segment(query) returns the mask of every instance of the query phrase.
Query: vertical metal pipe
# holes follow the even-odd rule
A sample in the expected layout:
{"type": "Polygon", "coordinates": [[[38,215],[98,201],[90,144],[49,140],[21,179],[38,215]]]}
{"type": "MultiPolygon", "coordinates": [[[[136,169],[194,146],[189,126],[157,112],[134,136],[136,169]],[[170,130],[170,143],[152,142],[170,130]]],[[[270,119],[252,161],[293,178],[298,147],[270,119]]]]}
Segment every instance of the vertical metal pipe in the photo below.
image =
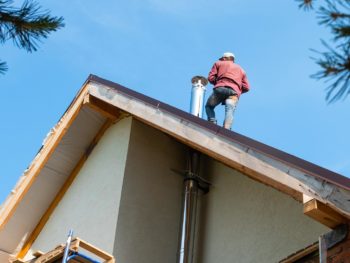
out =
{"type": "Polygon", "coordinates": [[[191,79],[192,85],[191,97],[190,108],[190,113],[196,116],[201,118],[203,114],[204,97],[205,97],[206,86],[208,82],[206,78],[201,76],[196,76],[191,79]]]}
{"type": "Polygon", "coordinates": [[[200,156],[198,152],[190,151],[189,154],[187,164],[187,173],[184,180],[183,207],[181,218],[179,246],[178,258],[177,263],[191,263],[193,260],[193,255],[195,235],[196,222],[197,204],[198,190],[199,188],[198,181],[195,179],[199,172],[199,160],[200,156]]]}
{"type": "Polygon", "coordinates": [[[62,263],[64,263],[68,262],[68,256],[70,248],[70,246],[73,234],[73,230],[71,230],[73,229],[69,230],[68,238],[67,239],[66,246],[64,251],[64,255],[62,259],[62,263]]]}
{"type": "Polygon", "coordinates": [[[319,238],[319,263],[326,263],[327,261],[327,248],[325,238],[322,234],[319,238]]]}
{"type": "Polygon", "coordinates": [[[196,181],[190,179],[184,181],[183,211],[181,221],[181,231],[178,260],[179,263],[191,263],[193,258],[194,239],[195,235],[194,235],[196,220],[197,194],[198,196],[198,185],[196,181]]]}
{"type": "MultiPolygon", "coordinates": [[[[195,236],[197,203],[199,184],[198,180],[199,176],[200,153],[190,149],[187,164],[187,170],[185,176],[184,183],[182,211],[181,219],[179,243],[179,249],[177,257],[177,263],[193,263],[193,256],[195,236]]],[[[192,85],[190,108],[190,113],[198,117],[202,117],[206,86],[208,82],[206,78],[201,76],[196,76],[191,79],[192,85]]]]}

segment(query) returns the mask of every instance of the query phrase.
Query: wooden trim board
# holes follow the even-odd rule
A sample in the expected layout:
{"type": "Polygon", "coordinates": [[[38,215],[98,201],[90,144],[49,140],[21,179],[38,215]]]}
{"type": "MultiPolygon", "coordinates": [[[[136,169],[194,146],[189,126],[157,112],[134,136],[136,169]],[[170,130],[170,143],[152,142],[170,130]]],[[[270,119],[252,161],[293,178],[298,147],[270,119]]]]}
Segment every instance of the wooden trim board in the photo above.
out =
{"type": "Polygon", "coordinates": [[[246,146],[231,141],[222,136],[217,136],[214,131],[200,128],[196,124],[176,115],[159,108],[155,105],[151,105],[127,95],[125,95],[109,87],[102,84],[89,82],[89,94],[118,108],[122,111],[127,112],[139,120],[174,137],[183,143],[210,156],[219,161],[255,179],[287,194],[302,202],[302,194],[306,194],[324,203],[350,218],[350,192],[343,189],[339,190],[337,186],[328,182],[321,180],[313,175],[307,174],[303,171],[258,152],[246,146]]]}
{"type": "Polygon", "coordinates": [[[293,263],[302,258],[318,250],[319,245],[318,242],[304,249],[297,252],[285,259],[284,259],[278,263],[293,263]]]}
{"type": "Polygon", "coordinates": [[[89,95],[90,94],[86,94],[84,98],[83,104],[98,112],[107,118],[111,119],[111,120],[115,121],[119,118],[120,114],[120,110],[112,105],[89,95]]]}
{"type": "Polygon", "coordinates": [[[347,222],[347,219],[336,211],[319,201],[315,199],[313,199],[303,204],[304,205],[303,210],[305,215],[306,215],[326,226],[332,229],[333,229],[342,224],[347,222]]]}
{"type": "MultiPolygon", "coordinates": [[[[85,241],[78,238],[73,238],[70,245],[70,250],[76,252],[81,253],[80,249],[78,248],[81,248],[93,254],[99,258],[104,260],[103,263],[115,263],[115,260],[113,256],[106,252],[100,249],[85,241]]],[[[66,245],[59,245],[54,249],[44,254],[40,252],[36,254],[36,258],[31,261],[31,262],[36,263],[47,263],[57,261],[62,259],[65,251],[66,245]]],[[[21,263],[25,262],[20,259],[13,259],[15,260],[11,263],[21,263]]]]}

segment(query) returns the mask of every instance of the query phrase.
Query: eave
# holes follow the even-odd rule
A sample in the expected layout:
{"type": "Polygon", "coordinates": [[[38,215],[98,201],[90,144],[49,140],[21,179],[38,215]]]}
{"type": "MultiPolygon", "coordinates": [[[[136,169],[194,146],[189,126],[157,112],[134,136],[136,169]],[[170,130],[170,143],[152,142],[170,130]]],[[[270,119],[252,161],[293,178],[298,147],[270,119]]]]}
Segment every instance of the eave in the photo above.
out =
{"type": "MultiPolygon", "coordinates": [[[[74,160],[65,171],[60,172],[62,177],[54,191],[47,191],[42,198],[47,199],[41,210],[40,215],[32,216],[33,225],[27,227],[28,235],[22,229],[17,238],[23,237],[20,255],[24,255],[43,227],[68,188],[99,138],[112,122],[117,122],[122,116],[129,115],[175,138],[186,145],[193,148],[258,181],[289,195],[302,203],[303,195],[322,203],[332,212],[334,218],[341,218],[340,222],[336,220],[331,224],[336,225],[350,217],[350,180],[338,174],[236,133],[222,128],[190,114],[114,83],[91,75],[58,123],[48,136],[38,154],[2,207],[0,214],[0,231],[10,231],[24,212],[31,196],[31,192],[42,178],[48,177],[46,170],[49,164],[58,159],[57,155],[62,151],[69,151],[73,148],[64,147],[68,141],[74,140],[84,130],[84,125],[92,130],[89,134],[85,134],[80,145],[74,147],[77,151],[74,155],[74,160]]],[[[310,213],[314,219],[322,218],[324,211],[317,208],[310,213]]],[[[59,168],[58,163],[55,168],[59,168]]]]}

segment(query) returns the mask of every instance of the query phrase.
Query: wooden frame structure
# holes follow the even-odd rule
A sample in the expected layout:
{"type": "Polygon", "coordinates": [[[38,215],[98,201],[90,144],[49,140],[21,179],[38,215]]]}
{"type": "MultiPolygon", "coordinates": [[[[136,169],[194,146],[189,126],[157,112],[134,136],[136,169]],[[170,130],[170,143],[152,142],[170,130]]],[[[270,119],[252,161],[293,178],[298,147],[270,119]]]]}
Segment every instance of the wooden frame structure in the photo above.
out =
{"type": "MultiPolygon", "coordinates": [[[[70,247],[70,251],[74,253],[74,252],[79,253],[82,249],[92,254],[98,258],[103,260],[103,263],[115,263],[115,260],[113,256],[107,253],[87,242],[78,238],[74,238],[71,243],[70,247]]],[[[61,262],[62,260],[66,245],[58,245],[55,249],[50,251],[51,252],[44,253],[40,251],[33,253],[34,259],[30,260],[30,263],[48,263],[61,262]]],[[[24,261],[19,259],[15,259],[12,263],[23,263],[27,261],[24,261]]],[[[72,260],[72,263],[77,261],[72,260]]]]}

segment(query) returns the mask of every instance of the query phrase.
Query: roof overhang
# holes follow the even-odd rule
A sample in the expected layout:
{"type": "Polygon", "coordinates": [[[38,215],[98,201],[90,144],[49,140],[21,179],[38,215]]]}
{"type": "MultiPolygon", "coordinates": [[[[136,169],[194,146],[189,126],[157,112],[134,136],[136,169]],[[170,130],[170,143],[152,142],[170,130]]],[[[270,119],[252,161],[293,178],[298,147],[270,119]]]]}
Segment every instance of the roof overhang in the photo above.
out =
{"type": "Polygon", "coordinates": [[[323,168],[238,134],[218,126],[178,109],[125,88],[117,84],[102,79],[95,76],[91,76],[88,83],[88,94],[96,100],[111,105],[160,130],[174,137],[180,141],[237,170],[257,180],[288,194],[301,202],[304,195],[314,198],[350,217],[350,180],[347,178],[323,168]]]}
{"type": "MultiPolygon", "coordinates": [[[[55,206],[61,199],[99,138],[112,122],[116,122],[122,116],[129,115],[175,138],[179,141],[197,150],[254,179],[289,195],[302,202],[304,197],[307,201],[320,202],[330,210],[325,212],[328,218],[332,221],[328,226],[334,227],[346,218],[350,218],[350,180],[345,177],[236,133],[222,128],[190,114],[114,83],[92,75],[87,80],[61,119],[48,135],[39,152],[33,161],[1,208],[0,213],[0,248],[9,251],[20,250],[24,243],[30,245],[27,238],[34,240],[49,217],[55,206]],[[4,243],[2,239],[12,236],[13,242],[4,243]]],[[[317,217],[325,217],[317,211],[324,212],[319,206],[315,206],[309,215],[320,221],[317,217]]]]}

